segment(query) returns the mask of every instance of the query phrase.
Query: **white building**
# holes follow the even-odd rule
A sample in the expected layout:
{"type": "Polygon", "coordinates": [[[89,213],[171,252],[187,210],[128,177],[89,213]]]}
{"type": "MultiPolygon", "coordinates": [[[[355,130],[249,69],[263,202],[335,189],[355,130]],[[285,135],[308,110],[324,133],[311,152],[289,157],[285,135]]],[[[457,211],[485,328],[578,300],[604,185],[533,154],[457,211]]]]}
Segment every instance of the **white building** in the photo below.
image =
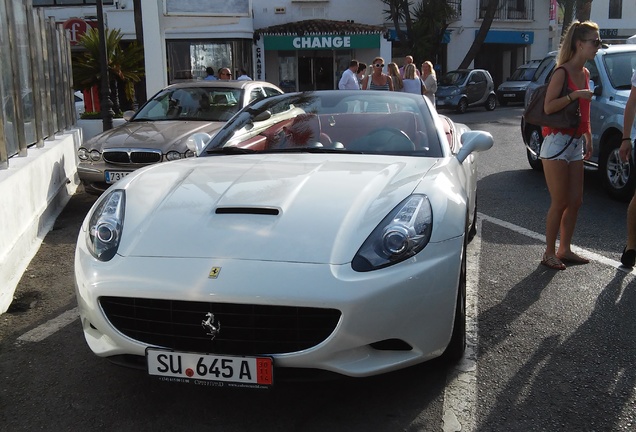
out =
{"type": "MultiPolygon", "coordinates": [[[[214,68],[229,67],[235,71],[244,66],[254,78],[264,79],[291,89],[336,88],[338,78],[352,57],[368,64],[376,55],[401,63],[402,58],[393,58],[389,38],[392,26],[384,12],[386,6],[379,0],[366,0],[364,4],[331,0],[228,0],[221,2],[202,0],[143,0],[142,5],[144,39],[146,58],[147,92],[152,94],[169,83],[179,80],[204,77],[207,65],[214,68]],[[308,22],[305,28],[297,23],[308,20],[329,20],[329,23],[308,22]],[[294,46],[294,37],[305,37],[305,41],[294,46]],[[326,37],[324,44],[311,38],[318,35],[326,37]]],[[[481,51],[471,66],[488,69],[497,83],[506,79],[517,66],[531,59],[539,59],[559,46],[560,32],[556,15],[556,0],[504,0],[501,4],[481,51]]],[[[437,67],[444,72],[458,67],[471,45],[481,24],[487,0],[446,0],[457,10],[457,20],[449,24],[437,67]]],[[[636,33],[634,0],[595,0],[592,4],[591,19],[600,25],[602,38],[612,43],[619,43],[636,33]]],[[[133,0],[104,1],[105,20],[108,27],[121,29],[124,39],[135,39],[133,0]]],[[[95,22],[95,6],[46,6],[47,14],[61,24],[73,17],[95,22]]],[[[35,5],[66,3],[59,0],[38,0],[35,5]]]]}

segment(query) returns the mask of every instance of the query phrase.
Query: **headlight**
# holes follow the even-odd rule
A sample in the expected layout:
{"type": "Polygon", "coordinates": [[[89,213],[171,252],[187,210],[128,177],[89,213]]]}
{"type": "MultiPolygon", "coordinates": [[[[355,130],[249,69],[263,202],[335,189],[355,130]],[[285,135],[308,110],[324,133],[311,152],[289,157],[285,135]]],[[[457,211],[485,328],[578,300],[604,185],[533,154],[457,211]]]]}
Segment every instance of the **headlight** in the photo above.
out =
{"type": "Polygon", "coordinates": [[[80,147],[78,150],[78,158],[83,161],[85,161],[89,159],[89,153],[87,149],[83,147],[80,147]]]}
{"type": "Polygon", "coordinates": [[[352,268],[356,271],[363,272],[375,270],[395,264],[415,255],[427,245],[431,237],[433,218],[431,205],[426,195],[413,195],[395,207],[375,229],[357,252],[352,262],[352,268]]]}
{"type": "Polygon", "coordinates": [[[179,152],[172,150],[167,153],[166,156],[165,156],[168,161],[172,161],[181,159],[182,157],[182,156],[179,152]]]}
{"type": "Polygon", "coordinates": [[[450,94],[453,96],[456,95],[460,94],[462,92],[458,89],[453,89],[450,94]]]}
{"type": "Polygon", "coordinates": [[[125,201],[125,192],[122,190],[114,190],[101,200],[90,217],[87,238],[87,246],[93,256],[101,261],[109,261],[116,254],[120,241],[123,228],[125,201]]]}
{"type": "Polygon", "coordinates": [[[97,162],[95,161],[99,161],[101,157],[101,153],[97,150],[91,150],[89,155],[91,160],[97,162]]]}

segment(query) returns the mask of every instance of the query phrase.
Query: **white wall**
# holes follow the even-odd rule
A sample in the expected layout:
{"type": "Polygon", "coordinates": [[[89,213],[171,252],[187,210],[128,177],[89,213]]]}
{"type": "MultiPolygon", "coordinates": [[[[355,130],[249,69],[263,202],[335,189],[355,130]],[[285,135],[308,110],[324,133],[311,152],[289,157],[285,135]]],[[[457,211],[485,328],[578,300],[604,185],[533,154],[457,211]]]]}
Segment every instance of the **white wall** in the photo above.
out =
{"type": "Polygon", "coordinates": [[[8,169],[0,171],[0,195],[4,201],[0,209],[0,226],[3,230],[0,239],[0,314],[6,311],[13,299],[14,291],[29,263],[37,251],[45,235],[52,227],[55,219],[75,192],[78,185],[76,151],[81,141],[81,129],[72,129],[65,133],[56,135],[53,140],[46,140],[43,148],[29,148],[27,157],[12,157],[8,169]]]}

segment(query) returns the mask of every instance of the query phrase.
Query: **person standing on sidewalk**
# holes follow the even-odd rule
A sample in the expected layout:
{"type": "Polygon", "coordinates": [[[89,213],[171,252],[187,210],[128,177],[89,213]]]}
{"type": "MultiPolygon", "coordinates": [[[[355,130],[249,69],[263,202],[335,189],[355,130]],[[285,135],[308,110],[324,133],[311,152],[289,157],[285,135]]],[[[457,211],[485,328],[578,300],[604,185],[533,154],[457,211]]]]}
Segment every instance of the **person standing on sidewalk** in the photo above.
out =
{"type": "Polygon", "coordinates": [[[359,64],[357,60],[353,59],[349,62],[349,67],[343,72],[338,84],[338,88],[341,90],[360,90],[360,85],[357,77],[357,73],[359,64]]]}
{"type": "MultiPolygon", "coordinates": [[[[630,155],[634,158],[632,142],[634,134],[632,130],[636,113],[636,72],[634,72],[631,79],[631,91],[625,107],[623,125],[623,136],[621,145],[619,151],[619,156],[624,162],[629,163],[630,155]]],[[[627,267],[633,267],[636,263],[636,193],[631,200],[627,212],[627,240],[626,245],[621,256],[621,263],[627,267]]]]}

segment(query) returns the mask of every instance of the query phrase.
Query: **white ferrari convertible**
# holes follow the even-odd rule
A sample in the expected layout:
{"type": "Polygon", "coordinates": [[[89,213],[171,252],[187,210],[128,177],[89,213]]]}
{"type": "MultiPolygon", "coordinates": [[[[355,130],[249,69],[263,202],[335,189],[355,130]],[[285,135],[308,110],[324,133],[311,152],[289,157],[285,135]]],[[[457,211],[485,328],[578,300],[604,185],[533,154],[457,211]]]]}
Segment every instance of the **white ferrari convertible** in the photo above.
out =
{"type": "Polygon", "coordinates": [[[230,387],[269,387],[283,368],[319,369],[358,378],[393,371],[443,355],[451,362],[462,358],[466,340],[465,313],[466,246],[474,232],[476,212],[476,152],[488,150],[494,143],[489,132],[473,131],[438,114],[425,97],[397,92],[337,90],[286,94],[258,101],[241,110],[211,139],[205,134],[194,135],[187,144],[198,157],[154,165],[135,171],[110,187],[92,207],[79,232],[75,260],[76,289],[83,331],[91,351],[119,363],[142,366],[148,374],[161,380],[230,387]]]}

